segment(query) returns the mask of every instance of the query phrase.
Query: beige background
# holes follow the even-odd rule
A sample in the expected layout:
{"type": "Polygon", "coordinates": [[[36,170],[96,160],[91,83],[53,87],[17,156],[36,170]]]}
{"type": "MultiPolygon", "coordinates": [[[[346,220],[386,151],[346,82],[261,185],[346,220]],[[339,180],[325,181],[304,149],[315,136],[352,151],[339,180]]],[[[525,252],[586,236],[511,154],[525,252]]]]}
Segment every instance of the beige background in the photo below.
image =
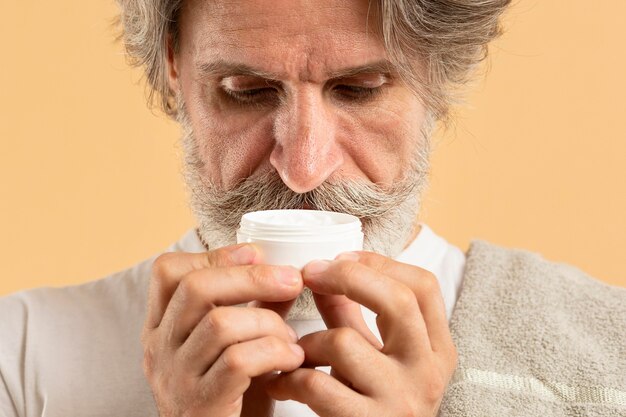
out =
{"type": "MultiPolygon", "coordinates": [[[[0,120],[0,233],[0,294],[43,285],[64,285],[88,281],[131,265],[167,246],[192,225],[179,172],[176,125],[146,110],[139,72],[127,68],[119,45],[114,44],[110,23],[116,12],[113,1],[32,1],[4,3],[0,36],[2,40],[0,120]]],[[[508,33],[492,47],[491,71],[469,97],[470,107],[459,113],[459,123],[441,139],[434,161],[433,185],[425,203],[424,220],[446,238],[466,250],[470,238],[478,237],[505,245],[536,250],[551,259],[573,263],[606,282],[626,286],[625,262],[626,238],[626,80],[626,27],[622,21],[626,8],[624,0],[554,2],[520,0],[506,18],[508,33]]]]}

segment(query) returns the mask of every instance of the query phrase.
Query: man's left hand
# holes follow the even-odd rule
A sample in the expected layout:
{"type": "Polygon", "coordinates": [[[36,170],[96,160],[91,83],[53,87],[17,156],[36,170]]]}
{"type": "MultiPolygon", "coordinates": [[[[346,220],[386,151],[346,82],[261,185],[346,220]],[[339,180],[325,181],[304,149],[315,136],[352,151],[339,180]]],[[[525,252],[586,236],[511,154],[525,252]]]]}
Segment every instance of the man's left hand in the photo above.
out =
{"type": "Polygon", "coordinates": [[[305,362],[302,367],[292,372],[279,375],[266,386],[270,395],[279,400],[292,399],[306,404],[321,417],[376,416],[408,416],[431,417],[436,415],[447,385],[456,367],[457,354],[449,330],[443,301],[437,280],[432,273],[420,268],[398,262],[370,252],[344,254],[333,261],[315,261],[305,267],[303,273],[304,283],[315,293],[318,308],[329,329],[305,336],[298,341],[305,351],[305,362]],[[377,325],[380,330],[383,346],[378,343],[365,326],[357,302],[377,313],[377,325]],[[331,366],[331,375],[311,368],[318,366],[331,366]]]}

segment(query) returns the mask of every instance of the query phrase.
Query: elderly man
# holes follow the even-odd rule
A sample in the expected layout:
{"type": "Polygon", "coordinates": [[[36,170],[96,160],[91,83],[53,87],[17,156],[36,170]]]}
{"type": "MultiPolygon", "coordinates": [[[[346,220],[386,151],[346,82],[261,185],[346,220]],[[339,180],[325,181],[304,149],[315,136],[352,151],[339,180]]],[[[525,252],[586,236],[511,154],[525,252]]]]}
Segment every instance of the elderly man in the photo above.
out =
{"type": "Polygon", "coordinates": [[[163,254],[106,279],[76,287],[34,290],[0,300],[0,409],[2,416],[329,416],[608,415],[626,413],[625,292],[594,281],[573,268],[548,263],[537,256],[476,241],[466,255],[417,221],[420,198],[427,179],[430,137],[436,122],[445,120],[456,93],[486,53],[487,44],[500,33],[498,21],[510,0],[318,0],[314,1],[216,0],[120,0],[123,38],[132,62],[145,68],[152,95],[182,125],[186,175],[198,227],[163,254]],[[302,269],[264,264],[264,253],[251,244],[234,245],[238,222],[245,212],[276,208],[304,208],[346,212],[362,219],[366,251],[342,254],[333,260],[312,261],[302,269]]]}

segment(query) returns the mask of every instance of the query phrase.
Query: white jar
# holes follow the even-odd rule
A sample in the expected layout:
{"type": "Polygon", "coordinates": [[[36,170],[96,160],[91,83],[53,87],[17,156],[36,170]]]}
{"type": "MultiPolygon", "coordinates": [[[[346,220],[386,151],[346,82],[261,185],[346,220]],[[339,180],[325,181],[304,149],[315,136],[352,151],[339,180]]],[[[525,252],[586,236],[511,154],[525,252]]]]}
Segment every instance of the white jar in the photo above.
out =
{"type": "Polygon", "coordinates": [[[311,260],[322,259],[332,260],[341,252],[362,250],[363,244],[363,235],[360,221],[357,217],[342,213],[313,210],[269,210],[247,213],[242,217],[237,235],[237,243],[253,243],[261,250],[264,263],[272,265],[290,265],[300,269],[311,260]]]}

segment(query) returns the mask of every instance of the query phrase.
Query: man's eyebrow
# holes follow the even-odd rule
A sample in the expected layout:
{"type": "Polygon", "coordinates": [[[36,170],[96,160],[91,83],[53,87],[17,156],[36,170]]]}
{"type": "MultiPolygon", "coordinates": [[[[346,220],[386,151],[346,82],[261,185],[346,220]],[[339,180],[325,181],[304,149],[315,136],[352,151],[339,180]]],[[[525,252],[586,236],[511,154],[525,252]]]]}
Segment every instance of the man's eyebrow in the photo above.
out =
{"type": "MultiPolygon", "coordinates": [[[[254,76],[270,80],[279,80],[281,77],[277,74],[258,69],[245,64],[229,62],[221,60],[216,61],[200,63],[196,67],[201,77],[210,76],[219,76],[224,77],[240,75],[245,76],[254,76]]],[[[367,73],[380,73],[389,74],[393,72],[395,67],[389,60],[381,60],[354,67],[343,68],[332,72],[328,75],[328,79],[339,79],[367,73]]]]}
{"type": "Polygon", "coordinates": [[[237,63],[233,63],[219,60],[217,61],[201,63],[196,66],[197,70],[201,76],[220,76],[225,77],[238,75],[253,76],[273,80],[277,80],[278,78],[277,74],[273,74],[259,69],[254,68],[245,64],[237,63]]]}
{"type": "Polygon", "coordinates": [[[395,67],[390,61],[386,60],[377,61],[358,66],[341,69],[329,74],[329,78],[332,79],[349,78],[347,77],[355,76],[361,74],[374,73],[378,73],[389,74],[393,72],[395,67]]]}

